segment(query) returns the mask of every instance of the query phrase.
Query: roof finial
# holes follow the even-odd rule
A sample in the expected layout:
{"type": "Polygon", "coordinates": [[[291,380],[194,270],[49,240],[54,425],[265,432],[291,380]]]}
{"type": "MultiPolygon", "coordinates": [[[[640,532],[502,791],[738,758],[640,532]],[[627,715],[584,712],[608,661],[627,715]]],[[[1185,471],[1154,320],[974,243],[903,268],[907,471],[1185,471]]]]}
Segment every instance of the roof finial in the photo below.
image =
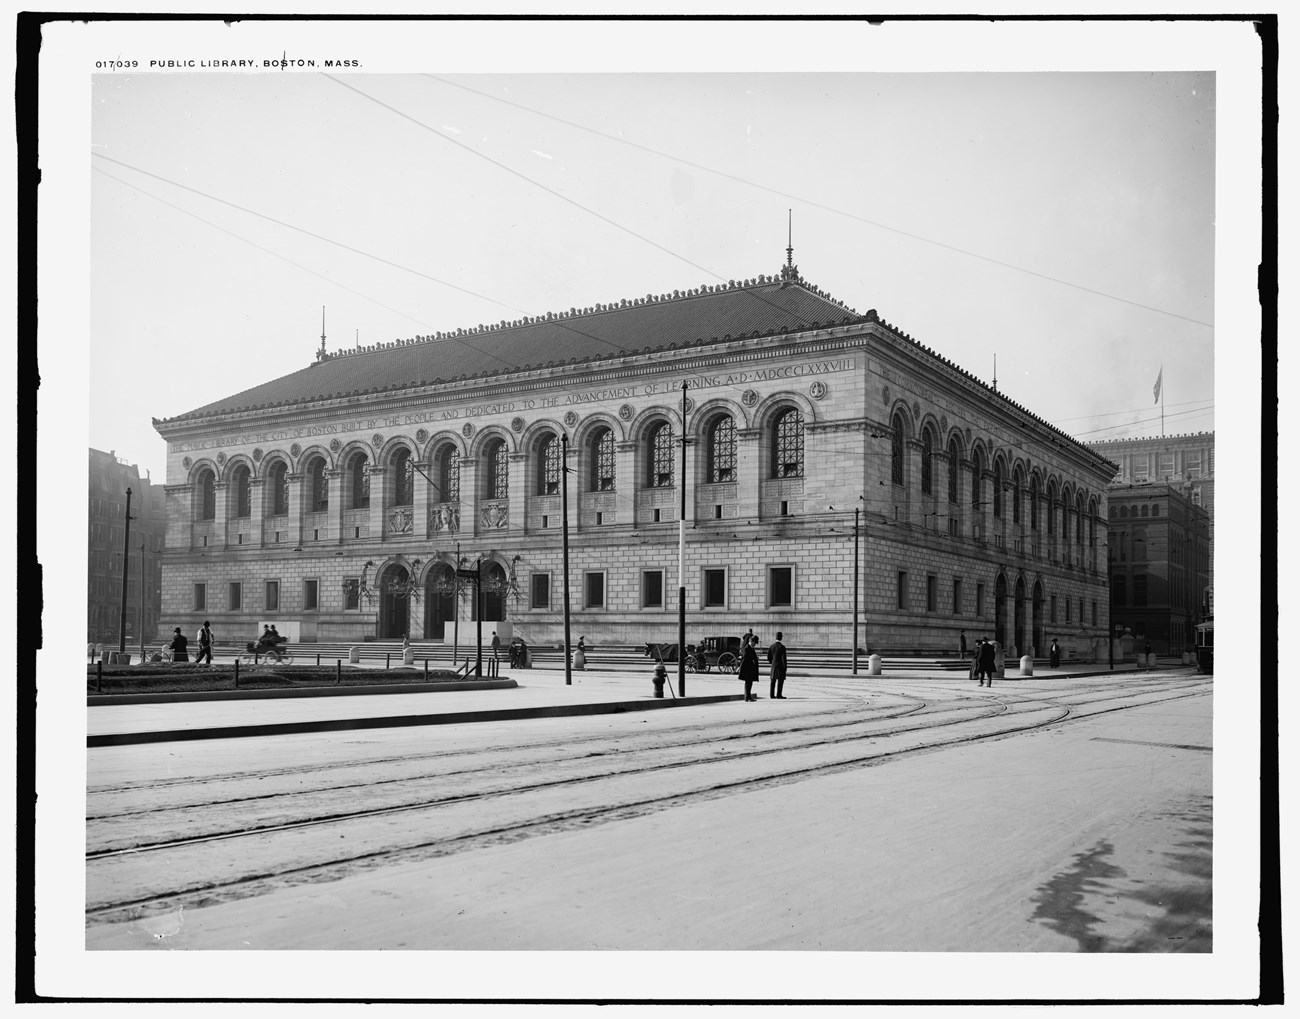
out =
{"type": "Polygon", "coordinates": [[[324,360],[326,356],[325,312],[325,306],[322,306],[322,325],[321,344],[317,354],[317,360],[324,360]]]}
{"type": "Polygon", "coordinates": [[[793,264],[792,230],[792,210],[788,208],[788,233],[787,262],[781,271],[781,286],[783,287],[799,281],[798,267],[793,264]]]}

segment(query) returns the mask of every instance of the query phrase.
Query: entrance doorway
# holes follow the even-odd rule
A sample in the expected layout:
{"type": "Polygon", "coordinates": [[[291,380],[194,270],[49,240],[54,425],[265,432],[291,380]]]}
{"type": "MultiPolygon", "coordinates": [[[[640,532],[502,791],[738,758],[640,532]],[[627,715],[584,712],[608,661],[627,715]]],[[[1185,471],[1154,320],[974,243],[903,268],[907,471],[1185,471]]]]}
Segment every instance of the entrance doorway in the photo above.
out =
{"type": "Polygon", "coordinates": [[[1026,591],[1023,577],[1019,577],[1016,581],[1014,607],[1014,635],[1017,652],[1021,656],[1029,654],[1026,642],[1026,591]]]}
{"type": "Polygon", "coordinates": [[[1033,639],[1036,653],[1041,655],[1046,646],[1043,615],[1044,611],[1043,605],[1044,601],[1042,584],[1036,580],[1033,591],[1032,614],[1033,624],[1033,639]]]}
{"type": "Polygon", "coordinates": [[[455,620],[455,581],[452,568],[444,563],[431,570],[426,580],[425,597],[425,635],[427,639],[438,640],[446,640],[446,626],[455,620]]]}
{"type": "Polygon", "coordinates": [[[410,578],[408,570],[399,564],[391,564],[379,578],[380,596],[379,631],[377,636],[381,639],[399,639],[408,635],[410,598],[406,591],[410,578]]]}

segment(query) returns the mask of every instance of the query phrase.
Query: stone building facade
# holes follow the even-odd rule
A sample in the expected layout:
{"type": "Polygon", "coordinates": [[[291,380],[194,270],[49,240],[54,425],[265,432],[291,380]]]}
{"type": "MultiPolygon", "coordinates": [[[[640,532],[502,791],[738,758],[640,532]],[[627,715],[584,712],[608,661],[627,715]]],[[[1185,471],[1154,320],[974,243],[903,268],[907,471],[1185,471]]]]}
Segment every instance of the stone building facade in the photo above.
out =
{"type": "Polygon", "coordinates": [[[1148,643],[1157,655],[1180,654],[1195,646],[1195,624],[1207,618],[1211,610],[1211,578],[1210,517],[1204,507],[1193,502],[1180,484],[1111,485],[1109,495],[1110,535],[1109,553],[1112,589],[1111,611],[1118,636],[1131,635],[1136,650],[1142,651],[1148,643]]]}
{"type": "Polygon", "coordinates": [[[89,449],[88,496],[87,641],[116,648],[121,634],[122,588],[126,491],[131,489],[131,530],[125,624],[128,646],[134,646],[142,633],[151,641],[158,630],[161,608],[161,556],[166,534],[166,503],[163,485],[153,484],[148,476],[141,477],[138,466],[118,457],[115,452],[89,449]]]}
{"type": "Polygon", "coordinates": [[[572,632],[590,644],[676,641],[678,524],[686,481],[687,638],[782,630],[789,645],[851,647],[855,539],[860,550],[860,644],[887,651],[953,653],[959,632],[996,634],[1022,652],[1056,637],[1048,606],[1066,605],[1060,621],[1086,647],[1106,634],[1106,486],[1116,466],[868,311],[860,315],[803,280],[789,259],[779,274],[327,354],[303,370],[155,425],[168,444],[168,550],[164,575],[165,627],[211,618],[222,634],[248,633],[269,619],[302,641],[447,640],[477,613],[531,642],[562,639],[562,529],[567,491],[572,632]],[[481,609],[453,579],[456,563],[484,569],[481,609]]]}

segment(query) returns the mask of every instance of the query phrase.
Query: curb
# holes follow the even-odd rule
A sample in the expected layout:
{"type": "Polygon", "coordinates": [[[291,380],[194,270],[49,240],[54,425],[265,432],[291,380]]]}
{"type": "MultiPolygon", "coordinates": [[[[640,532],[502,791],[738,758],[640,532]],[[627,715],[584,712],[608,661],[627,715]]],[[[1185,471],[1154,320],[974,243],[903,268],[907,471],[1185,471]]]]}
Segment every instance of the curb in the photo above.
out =
{"type": "Polygon", "coordinates": [[[499,679],[399,684],[377,684],[370,686],[345,686],[289,688],[241,689],[155,693],[87,694],[87,706],[97,706],[259,699],[348,696],[387,694],[488,690],[517,688],[518,684],[514,679],[499,679]]]}
{"type": "Polygon", "coordinates": [[[742,694],[666,700],[631,701],[460,712],[456,713],[317,720],[254,725],[87,735],[87,749],[152,743],[212,739],[223,739],[383,728],[390,728],[622,713],[741,700],[742,694]]]}

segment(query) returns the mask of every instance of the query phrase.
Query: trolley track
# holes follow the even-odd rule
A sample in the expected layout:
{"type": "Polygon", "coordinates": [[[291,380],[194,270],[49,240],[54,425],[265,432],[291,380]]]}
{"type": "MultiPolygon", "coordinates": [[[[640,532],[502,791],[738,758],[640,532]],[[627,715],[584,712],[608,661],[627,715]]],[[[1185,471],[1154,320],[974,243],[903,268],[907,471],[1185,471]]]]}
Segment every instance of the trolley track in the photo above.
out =
{"type": "MultiPolygon", "coordinates": [[[[315,809],[277,820],[266,814],[217,830],[201,830],[191,814],[211,814],[212,802],[160,808],[165,821],[181,830],[130,845],[101,841],[87,852],[88,923],[109,922],[190,903],[249,897],[294,882],[331,879],[359,869],[448,854],[655,812],[753,789],[885,763],[908,756],[1017,735],[1100,713],[1204,695],[1210,687],[1180,683],[1131,689],[1053,691],[1051,697],[946,691],[950,703],[934,705],[917,696],[907,710],[877,711],[876,717],[825,722],[756,730],[750,720],[749,744],[741,746],[731,726],[707,739],[696,725],[638,738],[658,745],[609,753],[575,750],[563,740],[544,741],[547,749],[567,748],[571,754],[562,762],[547,758],[513,764],[495,787],[432,797],[418,785],[447,775],[397,781],[419,793],[405,801],[339,809],[315,809]],[[540,781],[525,774],[540,763],[564,771],[540,781]],[[663,772],[670,767],[678,788],[663,793],[663,772]],[[908,725],[886,725],[903,716],[915,716],[908,725]],[[666,735],[678,737],[678,743],[663,744],[666,735]],[[939,738],[915,738],[929,731],[939,738]],[[231,844],[246,848],[231,854],[231,844]]],[[[452,773],[463,785],[489,768],[477,766],[452,773]]],[[[392,784],[394,780],[348,783],[351,793],[392,784]]],[[[269,794],[271,800],[293,802],[288,791],[269,794]]],[[[385,758],[370,758],[368,766],[382,765],[385,758]]]]}

